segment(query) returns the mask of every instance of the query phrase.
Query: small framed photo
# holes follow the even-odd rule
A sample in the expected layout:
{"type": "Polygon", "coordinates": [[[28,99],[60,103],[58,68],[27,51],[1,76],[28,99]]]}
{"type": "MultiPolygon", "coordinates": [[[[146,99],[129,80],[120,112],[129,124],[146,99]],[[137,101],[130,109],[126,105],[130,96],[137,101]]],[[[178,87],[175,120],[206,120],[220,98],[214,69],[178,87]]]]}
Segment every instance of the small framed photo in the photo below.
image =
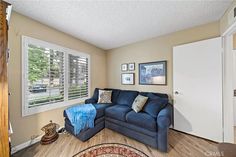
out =
{"type": "Polygon", "coordinates": [[[124,73],[122,74],[121,75],[121,83],[124,85],[134,85],[134,81],[135,81],[134,77],[134,73],[124,73]]]}
{"type": "Polygon", "coordinates": [[[135,63],[129,63],[128,66],[128,70],[130,71],[134,71],[135,69],[135,63]]]}
{"type": "Polygon", "coordinates": [[[128,64],[124,63],[125,64],[121,64],[121,71],[127,71],[128,69],[128,64]]]}

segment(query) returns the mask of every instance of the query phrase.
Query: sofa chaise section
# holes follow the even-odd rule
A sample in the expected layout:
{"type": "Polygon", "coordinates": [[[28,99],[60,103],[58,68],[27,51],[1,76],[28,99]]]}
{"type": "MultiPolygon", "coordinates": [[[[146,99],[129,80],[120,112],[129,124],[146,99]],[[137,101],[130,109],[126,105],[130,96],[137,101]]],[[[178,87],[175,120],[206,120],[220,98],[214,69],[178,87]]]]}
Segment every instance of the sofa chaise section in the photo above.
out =
{"type": "Polygon", "coordinates": [[[111,105],[113,104],[93,104],[96,110],[96,115],[94,123],[94,128],[84,128],[79,134],[75,134],[74,132],[74,128],[72,124],[70,122],[65,111],[64,110],[65,124],[65,129],[70,133],[75,136],[82,141],[86,141],[87,140],[93,136],[98,132],[102,130],[105,126],[105,109],[111,105]]]}

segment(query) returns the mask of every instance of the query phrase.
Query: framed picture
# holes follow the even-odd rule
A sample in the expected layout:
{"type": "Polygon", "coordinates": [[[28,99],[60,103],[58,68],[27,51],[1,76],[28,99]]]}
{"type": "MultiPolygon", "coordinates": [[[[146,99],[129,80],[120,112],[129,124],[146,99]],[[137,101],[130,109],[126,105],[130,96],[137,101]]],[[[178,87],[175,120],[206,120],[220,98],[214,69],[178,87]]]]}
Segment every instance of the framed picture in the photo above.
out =
{"type": "Polygon", "coordinates": [[[121,83],[124,85],[134,85],[134,73],[125,73],[121,74],[121,83]]]}
{"type": "Polygon", "coordinates": [[[141,63],[139,65],[139,84],[142,85],[167,85],[167,61],[156,61],[158,62],[141,63]]]}
{"type": "Polygon", "coordinates": [[[135,63],[129,63],[128,66],[128,70],[130,71],[134,71],[135,69],[135,63]]]}
{"type": "Polygon", "coordinates": [[[127,71],[128,69],[128,64],[124,63],[125,64],[121,64],[121,71],[127,71]]]}

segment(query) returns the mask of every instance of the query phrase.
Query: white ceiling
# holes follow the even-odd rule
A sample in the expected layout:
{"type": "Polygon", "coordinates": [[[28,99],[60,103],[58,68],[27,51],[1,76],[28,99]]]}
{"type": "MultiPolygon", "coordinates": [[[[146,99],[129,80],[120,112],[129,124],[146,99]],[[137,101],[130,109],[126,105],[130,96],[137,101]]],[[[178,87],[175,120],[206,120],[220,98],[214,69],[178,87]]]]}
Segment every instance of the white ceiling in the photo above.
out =
{"type": "Polygon", "coordinates": [[[232,2],[232,0],[163,0],[151,1],[139,0],[128,1],[103,0],[97,1],[88,0],[90,1],[80,0],[49,0],[6,0],[13,5],[13,10],[43,23],[75,37],[81,39],[104,49],[110,49],[115,48],[132,43],[162,35],[218,20],[219,20],[232,2]]]}

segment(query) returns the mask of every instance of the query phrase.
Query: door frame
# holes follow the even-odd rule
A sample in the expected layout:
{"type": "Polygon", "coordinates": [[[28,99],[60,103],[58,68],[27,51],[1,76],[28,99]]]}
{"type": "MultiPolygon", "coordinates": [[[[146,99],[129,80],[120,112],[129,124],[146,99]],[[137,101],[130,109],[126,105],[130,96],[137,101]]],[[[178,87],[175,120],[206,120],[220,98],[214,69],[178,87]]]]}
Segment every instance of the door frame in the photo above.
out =
{"type": "Polygon", "coordinates": [[[223,135],[224,142],[234,143],[234,112],[233,114],[234,106],[234,98],[233,91],[235,86],[234,81],[235,80],[236,80],[234,72],[236,70],[234,67],[236,64],[234,61],[234,56],[235,58],[233,51],[233,34],[236,33],[236,21],[220,36],[222,37],[223,57],[223,107],[223,135]]]}

